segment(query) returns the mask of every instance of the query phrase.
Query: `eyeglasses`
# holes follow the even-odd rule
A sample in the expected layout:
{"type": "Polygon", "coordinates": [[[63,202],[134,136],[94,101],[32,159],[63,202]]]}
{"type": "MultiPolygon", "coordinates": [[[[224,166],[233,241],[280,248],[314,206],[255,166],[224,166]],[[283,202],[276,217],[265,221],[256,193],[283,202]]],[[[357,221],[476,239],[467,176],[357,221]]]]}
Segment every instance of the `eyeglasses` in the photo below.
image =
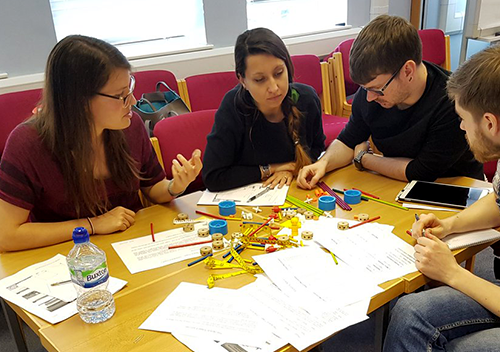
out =
{"type": "Polygon", "coordinates": [[[131,105],[132,98],[134,89],[135,89],[135,80],[134,76],[130,76],[130,80],[129,93],[124,97],[120,96],[110,95],[99,92],[95,94],[102,96],[118,100],[122,100],[125,108],[131,105]]]}
{"type": "Polygon", "coordinates": [[[379,96],[384,96],[384,92],[400,71],[403,68],[404,64],[398,69],[398,70],[394,72],[390,78],[385,84],[382,88],[378,89],[374,88],[367,88],[362,86],[363,89],[368,92],[371,92],[379,96]]]}

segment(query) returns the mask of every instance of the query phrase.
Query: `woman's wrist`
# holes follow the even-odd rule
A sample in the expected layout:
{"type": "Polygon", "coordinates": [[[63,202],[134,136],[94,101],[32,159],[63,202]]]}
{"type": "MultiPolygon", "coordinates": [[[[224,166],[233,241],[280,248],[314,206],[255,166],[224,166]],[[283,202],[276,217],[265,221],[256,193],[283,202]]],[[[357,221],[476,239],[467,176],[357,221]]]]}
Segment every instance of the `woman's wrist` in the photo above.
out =
{"type": "Polygon", "coordinates": [[[175,198],[183,194],[185,190],[185,189],[180,190],[175,189],[175,184],[173,178],[172,181],[171,179],[167,188],[170,195],[171,196],[174,198],[175,198]]]}
{"type": "Polygon", "coordinates": [[[271,168],[272,166],[268,164],[269,165],[260,165],[259,167],[261,174],[261,179],[264,180],[265,180],[271,176],[274,172],[271,171],[271,168]]]}

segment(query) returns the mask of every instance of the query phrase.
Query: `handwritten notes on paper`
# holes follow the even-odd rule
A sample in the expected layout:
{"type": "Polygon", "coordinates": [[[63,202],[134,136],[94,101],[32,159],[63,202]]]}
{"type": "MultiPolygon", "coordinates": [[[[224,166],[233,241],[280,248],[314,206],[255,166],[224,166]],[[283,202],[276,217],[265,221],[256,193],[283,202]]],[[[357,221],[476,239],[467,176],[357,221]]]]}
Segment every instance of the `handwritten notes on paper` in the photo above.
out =
{"type": "Polygon", "coordinates": [[[284,186],[280,189],[277,187],[262,194],[260,193],[264,190],[261,183],[255,183],[246,186],[221,192],[216,192],[204,191],[202,196],[198,202],[198,205],[216,205],[223,200],[233,200],[237,205],[246,206],[263,206],[280,205],[284,204],[289,187],[290,186],[284,186]],[[250,201],[251,198],[260,194],[256,199],[250,201]]]}

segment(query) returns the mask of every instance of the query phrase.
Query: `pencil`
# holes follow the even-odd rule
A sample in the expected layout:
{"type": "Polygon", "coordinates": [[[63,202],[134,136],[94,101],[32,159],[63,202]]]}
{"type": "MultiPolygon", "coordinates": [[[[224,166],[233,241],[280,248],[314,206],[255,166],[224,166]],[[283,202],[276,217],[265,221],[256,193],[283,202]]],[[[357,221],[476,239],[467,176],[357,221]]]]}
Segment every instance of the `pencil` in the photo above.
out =
{"type": "Polygon", "coordinates": [[[367,196],[374,197],[372,198],[380,199],[379,197],[366,192],[356,188],[352,188],[352,189],[360,191],[361,193],[367,196]]]}
{"type": "Polygon", "coordinates": [[[337,261],[336,257],[333,252],[330,251],[330,253],[336,265],[338,265],[338,261],[337,261]]]}
{"type": "Polygon", "coordinates": [[[169,246],[168,249],[172,249],[186,247],[196,245],[210,243],[213,241],[211,240],[205,240],[207,241],[203,241],[191,243],[178,245],[173,246],[169,246]]]}
{"type": "Polygon", "coordinates": [[[380,219],[380,216],[378,216],[373,218],[372,218],[361,222],[352,226],[349,227],[349,229],[351,229],[362,225],[376,220],[380,219]]]}
{"type": "Polygon", "coordinates": [[[152,239],[153,242],[155,242],[154,231],[153,223],[150,223],[150,227],[152,239]]]}
{"type": "Polygon", "coordinates": [[[366,195],[363,197],[369,198],[367,199],[371,200],[384,204],[398,208],[404,210],[409,210],[409,209],[400,205],[375,198],[366,195]]]}
{"type": "Polygon", "coordinates": [[[250,237],[254,235],[256,233],[262,228],[270,222],[273,218],[270,217],[270,218],[261,225],[255,230],[248,235],[248,237],[250,237]]]}
{"type": "Polygon", "coordinates": [[[212,253],[211,253],[207,255],[197,259],[195,261],[188,263],[188,266],[191,266],[200,262],[201,261],[202,261],[207,258],[213,255],[212,253]]]}

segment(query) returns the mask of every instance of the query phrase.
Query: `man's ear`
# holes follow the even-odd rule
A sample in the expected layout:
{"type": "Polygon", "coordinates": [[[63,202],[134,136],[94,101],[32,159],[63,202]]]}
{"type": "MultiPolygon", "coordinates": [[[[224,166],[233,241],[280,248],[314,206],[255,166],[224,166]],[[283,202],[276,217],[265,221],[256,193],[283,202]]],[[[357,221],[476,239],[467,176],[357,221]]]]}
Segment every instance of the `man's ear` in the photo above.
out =
{"type": "Polygon", "coordinates": [[[500,137],[500,116],[496,116],[495,114],[491,113],[484,113],[482,118],[481,121],[486,130],[486,134],[487,132],[489,134],[491,138],[495,138],[496,139],[500,137]]]}
{"type": "Polygon", "coordinates": [[[417,65],[416,65],[415,61],[411,60],[409,60],[404,64],[403,69],[405,79],[411,82],[416,74],[417,65]]]}

